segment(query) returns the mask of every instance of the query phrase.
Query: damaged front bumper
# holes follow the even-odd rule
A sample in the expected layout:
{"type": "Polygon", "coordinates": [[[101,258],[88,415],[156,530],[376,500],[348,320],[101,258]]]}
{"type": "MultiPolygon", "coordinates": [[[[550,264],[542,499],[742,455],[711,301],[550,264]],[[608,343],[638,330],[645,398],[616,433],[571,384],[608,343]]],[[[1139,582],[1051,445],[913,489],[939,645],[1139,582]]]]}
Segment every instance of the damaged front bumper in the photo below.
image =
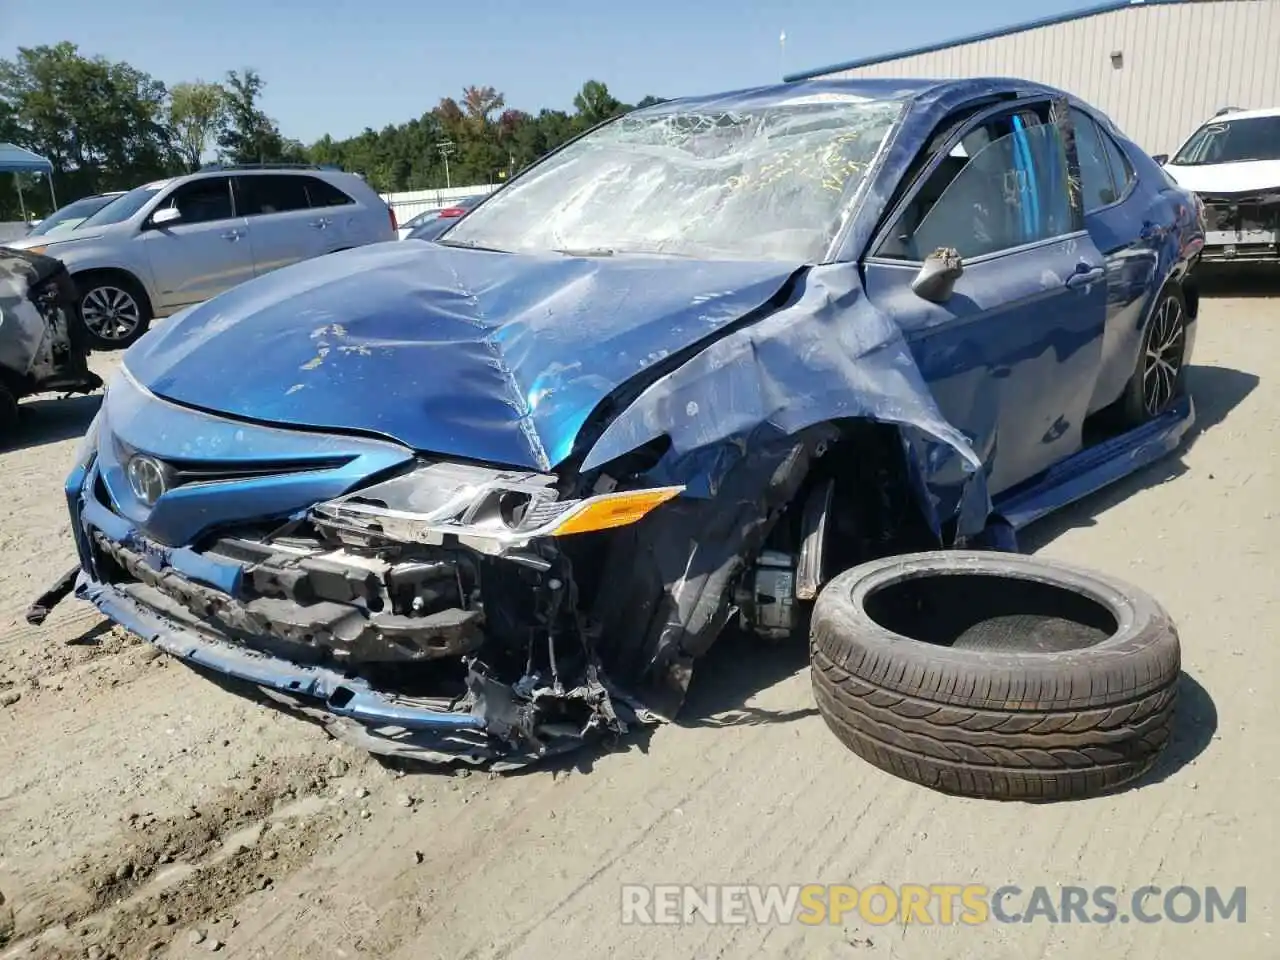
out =
{"type": "Polygon", "coordinates": [[[1199,194],[1205,212],[1206,230],[1201,262],[1216,263],[1280,263],[1280,187],[1275,190],[1242,194],[1199,194]]]}
{"type": "MultiPolygon", "coordinates": [[[[321,723],[336,737],[372,753],[424,761],[482,763],[496,769],[519,766],[591,741],[614,738],[654,716],[607,680],[587,639],[576,635],[565,621],[528,610],[527,645],[517,651],[508,629],[504,650],[490,637],[480,585],[504,606],[513,589],[511,576],[495,576],[494,569],[563,591],[569,577],[553,552],[533,548],[534,536],[578,522],[605,504],[615,517],[626,494],[555,503],[536,482],[476,483],[510,473],[441,463],[432,503],[423,502],[424,483],[406,487],[404,475],[310,510],[337,537],[305,547],[301,538],[218,537],[199,550],[158,544],[106,504],[96,466],[89,464],[71,476],[66,489],[82,561],[74,591],[111,619],[178,659],[255,688],[274,702],[321,723]],[[525,525],[517,531],[484,505],[509,507],[523,495],[525,525]],[[395,543],[376,530],[383,523],[396,533],[395,543]],[[370,501],[393,504],[377,511],[370,501]]],[[[39,620],[57,600],[57,587],[37,603],[39,620]]],[[[672,491],[646,497],[657,504],[672,491]]]]}

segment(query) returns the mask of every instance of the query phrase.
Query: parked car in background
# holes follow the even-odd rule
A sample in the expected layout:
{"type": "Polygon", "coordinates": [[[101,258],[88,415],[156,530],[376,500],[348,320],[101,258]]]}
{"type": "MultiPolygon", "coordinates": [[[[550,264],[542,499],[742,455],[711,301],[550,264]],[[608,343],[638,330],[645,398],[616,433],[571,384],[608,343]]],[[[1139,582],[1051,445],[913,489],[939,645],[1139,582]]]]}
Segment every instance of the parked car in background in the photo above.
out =
{"type": "Polygon", "coordinates": [[[420,212],[408,220],[399,224],[398,233],[398,238],[402,240],[407,238],[414,229],[438,218],[445,207],[440,205],[420,212]]]}
{"type": "Polygon", "coordinates": [[[115,191],[85,197],[66,205],[42,220],[33,223],[32,229],[25,235],[29,238],[36,237],[46,237],[51,234],[65,232],[75,228],[86,219],[102,209],[116,198],[122,195],[125,191],[115,191]]]}
{"type": "Polygon", "coordinates": [[[1280,262],[1280,108],[1249,110],[1231,108],[1221,111],[1194,132],[1170,159],[1163,157],[1165,171],[1179,184],[1195,192],[1204,206],[1206,223],[1205,262],[1280,262]]]}
{"type": "Polygon", "coordinates": [[[17,250],[0,248],[0,450],[5,446],[18,420],[18,402],[29,395],[45,392],[86,393],[103,386],[100,378],[88,369],[84,332],[75,321],[76,293],[65,267],[55,259],[17,250]]]}
{"type": "Polygon", "coordinates": [[[438,238],[484,200],[490,194],[482,194],[464,198],[449,206],[422,214],[409,223],[413,227],[404,237],[405,239],[424,240],[430,241],[438,238]]]}
{"type": "Polygon", "coordinates": [[[151,320],[209,298],[245,280],[312,257],[396,237],[395,215],[377,193],[356,175],[317,166],[270,166],[208,167],[196,173],[143,185],[118,197],[70,231],[15,241],[9,246],[54,256],[67,265],[79,293],[79,313],[94,347],[104,350],[126,346],[145,333],[151,320]]]}
{"type": "MultiPolygon", "coordinates": [[[[803,638],[806,607],[834,574],[870,559],[928,547],[1007,542],[1016,529],[1130,473],[1175,448],[1195,417],[1181,374],[1192,353],[1199,299],[1192,271],[1204,236],[1196,201],[1099,112],[1059,91],[1023,80],[818,80],[666,102],[612,119],[545,157],[430,243],[381,244],[294,266],[186,311],[128,351],[65,487],[81,569],[58,582],[174,656],[265,688],[362,747],[407,757],[525,762],[678,710],[696,663],[732,619],[767,639],[803,638]]],[[[1103,750],[1051,761],[1077,770],[1114,762],[1103,750]]]]}

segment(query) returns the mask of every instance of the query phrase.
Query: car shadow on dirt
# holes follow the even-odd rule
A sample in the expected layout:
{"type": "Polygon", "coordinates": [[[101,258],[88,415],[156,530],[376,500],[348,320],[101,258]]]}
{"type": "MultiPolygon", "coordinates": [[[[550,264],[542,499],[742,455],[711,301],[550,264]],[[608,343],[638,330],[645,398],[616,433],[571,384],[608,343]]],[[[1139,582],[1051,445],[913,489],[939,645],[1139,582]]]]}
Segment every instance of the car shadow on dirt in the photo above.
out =
{"type": "Polygon", "coordinates": [[[706,654],[697,662],[685,701],[675,720],[675,725],[683,727],[724,727],[784,723],[816,715],[818,710],[811,704],[799,709],[774,710],[748,705],[752,697],[799,673],[809,666],[808,645],[801,639],[770,643],[737,629],[727,629],[706,654]]]}
{"type": "Polygon", "coordinates": [[[1195,422],[1183,443],[1176,451],[1145,468],[1020,531],[1018,537],[1021,552],[1034,553],[1071,529],[1094,526],[1099,515],[1142,490],[1173,480],[1187,471],[1184,456],[1201,434],[1217,427],[1261,382],[1255,374],[1224,367],[1192,365],[1186,369],[1187,387],[1195,402],[1195,422]]]}
{"type": "Polygon", "coordinates": [[[101,393],[64,398],[46,397],[25,400],[19,404],[19,424],[13,435],[7,438],[0,438],[0,452],[12,452],[83,436],[100,407],[103,398],[101,393]]]}

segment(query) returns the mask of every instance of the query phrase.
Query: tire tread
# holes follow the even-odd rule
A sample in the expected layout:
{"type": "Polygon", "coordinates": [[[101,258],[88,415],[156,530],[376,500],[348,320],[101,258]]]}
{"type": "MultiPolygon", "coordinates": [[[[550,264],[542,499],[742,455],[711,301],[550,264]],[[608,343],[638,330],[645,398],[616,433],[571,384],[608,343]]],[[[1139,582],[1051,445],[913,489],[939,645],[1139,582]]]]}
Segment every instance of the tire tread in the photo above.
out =
{"type": "Polygon", "coordinates": [[[1098,794],[1136,779],[1151,768],[1171,737],[1180,665],[1177,635],[1164,611],[1144,594],[1134,599],[1148,615],[1129,640],[1121,639],[1105,653],[1078,651],[1064,660],[1049,654],[1042,664],[1025,663],[1021,669],[994,666],[986,656],[931,656],[938,648],[892,635],[873,622],[852,599],[860,568],[837,577],[820,597],[813,615],[811,639],[812,684],[819,709],[834,735],[858,756],[891,773],[945,792],[996,799],[1059,800],[1098,794]]]}

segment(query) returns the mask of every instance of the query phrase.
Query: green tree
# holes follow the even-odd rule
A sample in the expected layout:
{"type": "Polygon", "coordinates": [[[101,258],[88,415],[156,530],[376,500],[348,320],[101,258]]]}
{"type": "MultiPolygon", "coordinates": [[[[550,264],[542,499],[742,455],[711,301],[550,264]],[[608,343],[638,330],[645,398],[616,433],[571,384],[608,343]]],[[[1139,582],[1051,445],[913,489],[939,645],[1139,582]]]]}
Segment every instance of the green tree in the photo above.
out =
{"type": "MultiPolygon", "coordinates": [[[[0,124],[5,138],[47,156],[55,167],[55,182],[63,200],[99,190],[133,187],[139,181],[163,175],[172,167],[174,152],[162,111],[166,95],[164,85],[128,64],[84,57],[73,43],[19,49],[14,60],[0,62],[0,124]]],[[[27,180],[32,212],[48,212],[48,190],[27,180]]],[[[17,205],[10,190],[0,191],[0,214],[11,216],[17,205]]]]}
{"type": "Polygon", "coordinates": [[[78,196],[99,190],[128,188],[171,171],[176,153],[165,118],[166,89],[162,83],[126,63],[82,56],[75,44],[64,42],[54,45],[19,49],[15,59],[0,61],[0,119],[8,138],[47,157],[55,167],[55,179],[60,196],[78,196]]]}
{"type": "Polygon", "coordinates": [[[605,121],[627,110],[623,104],[611,95],[606,84],[595,80],[588,80],[583,85],[579,93],[575,95],[573,103],[578,117],[579,126],[585,129],[605,121]]]}
{"type": "Polygon", "coordinates": [[[258,105],[265,82],[254,68],[246,68],[240,71],[229,71],[225,81],[223,98],[224,122],[217,142],[223,159],[236,164],[258,163],[305,162],[306,155],[301,143],[283,137],[275,121],[264,113],[258,105]]]}
{"type": "Polygon", "coordinates": [[[168,121],[177,151],[190,170],[198,169],[203,156],[222,128],[224,118],[226,92],[220,84],[197,81],[177,84],[171,89],[168,110],[168,121]]]}

